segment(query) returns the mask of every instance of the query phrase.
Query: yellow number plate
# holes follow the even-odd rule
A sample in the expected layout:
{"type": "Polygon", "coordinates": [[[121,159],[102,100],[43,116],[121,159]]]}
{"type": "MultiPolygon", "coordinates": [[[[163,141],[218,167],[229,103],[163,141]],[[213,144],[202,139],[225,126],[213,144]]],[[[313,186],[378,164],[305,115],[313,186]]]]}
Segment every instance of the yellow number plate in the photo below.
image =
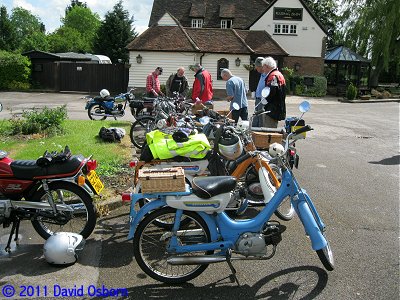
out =
{"type": "Polygon", "coordinates": [[[101,181],[99,177],[95,171],[93,170],[88,173],[87,177],[92,186],[98,195],[104,189],[104,185],[101,181]]]}

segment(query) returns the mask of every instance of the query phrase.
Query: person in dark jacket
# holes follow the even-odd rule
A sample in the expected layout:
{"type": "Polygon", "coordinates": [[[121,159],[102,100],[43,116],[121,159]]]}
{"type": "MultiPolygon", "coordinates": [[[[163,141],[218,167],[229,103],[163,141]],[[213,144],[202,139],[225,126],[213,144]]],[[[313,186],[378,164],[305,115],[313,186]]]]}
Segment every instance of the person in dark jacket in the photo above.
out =
{"type": "Polygon", "coordinates": [[[207,102],[211,102],[212,100],[213,95],[212,80],[210,73],[201,66],[202,65],[198,63],[193,66],[193,70],[195,71],[195,79],[193,85],[192,95],[192,99],[195,103],[196,102],[198,97],[204,105],[207,102]]]}
{"type": "Polygon", "coordinates": [[[277,68],[276,61],[271,57],[266,57],[262,62],[263,70],[266,75],[265,82],[265,86],[270,88],[270,92],[266,99],[268,102],[264,107],[264,111],[270,111],[269,113],[263,114],[262,125],[264,127],[277,128],[278,124],[278,121],[285,119],[286,115],[286,109],[285,100],[286,98],[285,79],[281,72],[277,68]]]}
{"type": "Polygon", "coordinates": [[[183,67],[179,67],[176,73],[175,74],[171,74],[166,83],[166,92],[168,97],[172,97],[174,94],[176,91],[179,95],[186,96],[189,89],[188,82],[188,81],[185,75],[184,76],[185,70],[183,67]]]}

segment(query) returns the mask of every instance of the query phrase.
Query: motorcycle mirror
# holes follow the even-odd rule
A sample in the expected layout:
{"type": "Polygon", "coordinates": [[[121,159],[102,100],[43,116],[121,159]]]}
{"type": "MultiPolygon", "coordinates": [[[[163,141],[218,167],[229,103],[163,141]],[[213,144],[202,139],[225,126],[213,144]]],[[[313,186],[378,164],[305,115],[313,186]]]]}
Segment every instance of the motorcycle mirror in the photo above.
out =
{"type": "Polygon", "coordinates": [[[206,116],[205,116],[201,118],[200,117],[199,121],[203,126],[209,123],[210,121],[210,117],[206,116]]]}
{"type": "Polygon", "coordinates": [[[261,101],[262,104],[265,105],[269,102],[264,98],[262,98],[261,101]]]}
{"type": "Polygon", "coordinates": [[[304,113],[310,110],[311,106],[309,102],[307,101],[303,101],[299,106],[299,108],[300,112],[304,113]]]}
{"type": "Polygon", "coordinates": [[[234,102],[232,106],[234,110],[239,110],[240,108],[239,104],[235,103],[234,102]]]}
{"type": "Polygon", "coordinates": [[[266,86],[266,88],[265,86],[261,92],[261,94],[263,98],[267,98],[269,96],[270,92],[270,87],[266,86]]]}
{"type": "Polygon", "coordinates": [[[3,109],[3,106],[1,102],[0,105],[0,113],[3,109]]]}

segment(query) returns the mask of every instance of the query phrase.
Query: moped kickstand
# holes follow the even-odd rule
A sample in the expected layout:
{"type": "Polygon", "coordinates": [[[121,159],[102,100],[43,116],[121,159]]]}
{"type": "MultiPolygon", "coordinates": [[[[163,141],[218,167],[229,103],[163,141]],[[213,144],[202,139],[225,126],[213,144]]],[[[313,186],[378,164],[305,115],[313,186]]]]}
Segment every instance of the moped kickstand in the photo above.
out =
{"type": "Polygon", "coordinates": [[[230,277],[231,282],[236,282],[239,287],[240,285],[240,284],[236,275],[236,270],[233,266],[231,260],[231,251],[230,248],[227,252],[226,257],[226,261],[228,265],[231,270],[232,274],[228,276],[230,277]]]}

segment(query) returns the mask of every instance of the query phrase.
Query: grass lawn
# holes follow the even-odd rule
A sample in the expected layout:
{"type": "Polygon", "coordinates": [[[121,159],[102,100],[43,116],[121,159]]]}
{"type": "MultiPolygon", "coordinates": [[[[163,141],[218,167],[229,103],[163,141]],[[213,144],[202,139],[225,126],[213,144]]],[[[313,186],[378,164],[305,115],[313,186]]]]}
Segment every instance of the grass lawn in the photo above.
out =
{"type": "Polygon", "coordinates": [[[44,137],[40,135],[20,136],[10,136],[5,134],[9,125],[8,120],[0,120],[0,150],[6,150],[12,159],[36,159],[42,155],[45,150],[52,151],[62,151],[67,144],[73,154],[81,154],[85,156],[93,155],[93,159],[97,160],[98,164],[97,172],[101,175],[109,176],[119,172],[122,166],[126,167],[132,158],[132,152],[131,143],[129,138],[130,122],[120,121],[102,121],[80,120],[65,120],[65,134],[56,136],[44,137]],[[121,143],[109,143],[101,141],[98,137],[99,130],[102,126],[107,127],[119,127],[125,129],[126,134],[121,143]]]}

